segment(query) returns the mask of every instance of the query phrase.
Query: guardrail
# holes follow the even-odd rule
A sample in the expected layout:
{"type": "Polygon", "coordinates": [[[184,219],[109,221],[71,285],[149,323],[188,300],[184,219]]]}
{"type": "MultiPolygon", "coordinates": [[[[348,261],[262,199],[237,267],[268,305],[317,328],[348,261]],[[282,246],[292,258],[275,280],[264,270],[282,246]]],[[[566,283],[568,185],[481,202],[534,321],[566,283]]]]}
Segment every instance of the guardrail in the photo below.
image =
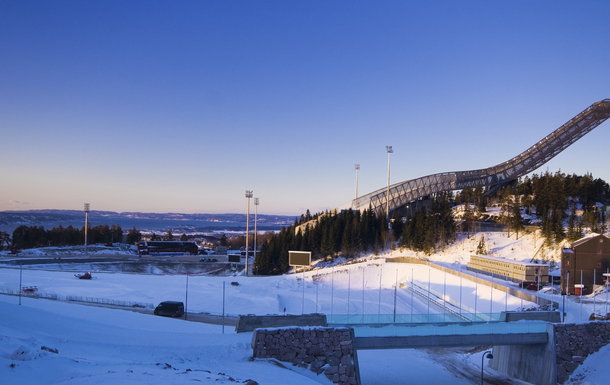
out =
{"type": "Polygon", "coordinates": [[[340,314],[327,315],[328,325],[350,325],[379,324],[383,325],[392,324],[424,324],[428,323],[445,324],[455,324],[495,322],[503,322],[503,313],[488,313],[478,312],[476,313],[464,312],[460,315],[450,314],[377,314],[352,314],[348,315],[340,314]]]}
{"type": "Polygon", "coordinates": [[[362,326],[353,326],[356,337],[386,337],[409,336],[463,335],[484,334],[510,334],[541,333],[546,332],[547,322],[534,321],[528,322],[501,322],[441,324],[405,325],[362,326]]]}

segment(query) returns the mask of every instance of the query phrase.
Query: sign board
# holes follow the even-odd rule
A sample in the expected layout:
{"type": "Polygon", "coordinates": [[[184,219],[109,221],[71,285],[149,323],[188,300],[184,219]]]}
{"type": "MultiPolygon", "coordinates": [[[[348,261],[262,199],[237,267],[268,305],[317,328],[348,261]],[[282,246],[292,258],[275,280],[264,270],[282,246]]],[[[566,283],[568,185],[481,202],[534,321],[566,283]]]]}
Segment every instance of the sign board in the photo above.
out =
{"type": "Polygon", "coordinates": [[[240,263],[241,257],[241,255],[237,254],[229,254],[228,257],[228,262],[233,263],[240,263]]]}
{"type": "Polygon", "coordinates": [[[311,266],[311,252],[299,251],[289,251],[289,265],[292,266],[311,266]]]}

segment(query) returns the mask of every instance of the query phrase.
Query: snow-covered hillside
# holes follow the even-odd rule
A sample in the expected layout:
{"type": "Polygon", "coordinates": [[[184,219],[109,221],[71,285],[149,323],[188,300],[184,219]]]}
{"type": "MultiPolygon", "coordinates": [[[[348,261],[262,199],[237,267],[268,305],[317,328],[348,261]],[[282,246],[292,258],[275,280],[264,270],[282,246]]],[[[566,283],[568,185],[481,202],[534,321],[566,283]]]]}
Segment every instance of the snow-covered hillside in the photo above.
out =
{"type": "MultiPolygon", "coordinates": [[[[58,301],[24,298],[20,307],[17,297],[0,295],[0,376],[5,384],[140,383],[145,384],[206,382],[223,383],[247,383],[252,380],[260,384],[329,384],[325,377],[317,377],[308,371],[292,367],[284,368],[264,360],[251,360],[250,333],[236,335],[229,326],[223,335],[221,326],[194,323],[113,309],[105,309],[58,301]],[[42,346],[58,350],[57,354],[42,350],[42,346]]],[[[21,286],[37,286],[40,293],[52,293],[60,299],[75,296],[157,304],[164,300],[185,301],[188,311],[222,314],[224,304],[225,314],[271,314],[320,312],[332,315],[390,314],[394,312],[394,286],[400,284],[396,294],[396,314],[440,314],[442,309],[429,306],[405,288],[414,283],[444,294],[447,299],[461,299],[465,309],[475,307],[484,312],[536,307],[534,303],[525,303],[498,290],[493,290],[425,266],[383,262],[385,257],[416,256],[458,269],[464,268],[480,239],[481,233],[469,238],[463,237],[443,252],[428,257],[408,251],[395,250],[379,256],[367,256],[356,262],[274,277],[223,277],[189,276],[187,285],[186,275],[143,275],[95,272],[92,281],[77,280],[72,272],[32,270],[8,268],[0,269],[0,288],[16,289],[21,286]]],[[[422,350],[359,352],[360,369],[364,385],[451,383],[468,385],[475,380],[450,368],[459,365],[476,374],[481,361],[481,352],[453,352],[441,355],[422,350]]],[[[532,234],[507,237],[505,233],[485,233],[485,242],[492,255],[524,261],[532,259],[541,241],[532,234]]],[[[607,347],[589,357],[577,372],[582,384],[603,384],[610,373],[599,357],[610,352],[607,347]]],[[[575,302],[570,297],[566,310],[570,322],[585,322],[594,305],[599,309],[609,306],[604,293],[587,303],[575,302]]],[[[551,294],[540,294],[550,299],[559,299],[551,294]]]]}

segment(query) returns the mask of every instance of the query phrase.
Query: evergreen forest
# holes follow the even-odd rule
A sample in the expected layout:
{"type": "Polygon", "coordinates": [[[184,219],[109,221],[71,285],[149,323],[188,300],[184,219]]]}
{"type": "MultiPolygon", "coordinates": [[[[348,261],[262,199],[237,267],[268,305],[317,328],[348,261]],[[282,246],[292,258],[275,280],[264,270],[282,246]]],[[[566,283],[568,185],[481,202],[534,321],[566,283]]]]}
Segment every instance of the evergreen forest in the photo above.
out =
{"type": "MultiPolygon", "coordinates": [[[[62,246],[68,246],[83,245],[85,240],[85,230],[84,225],[81,229],[70,226],[65,227],[61,226],[55,227],[50,230],[45,230],[43,226],[29,226],[22,225],[15,229],[12,236],[12,247],[16,249],[23,249],[39,247],[62,246]]],[[[93,227],[89,226],[87,232],[87,241],[89,244],[104,243],[120,243],[123,239],[123,229],[118,225],[101,225],[93,227]]],[[[126,243],[133,244],[139,241],[142,237],[140,232],[134,228],[128,231],[126,243]]]]}
{"type": "MultiPolygon", "coordinates": [[[[540,228],[547,246],[551,247],[565,240],[573,241],[582,237],[586,230],[594,232],[604,232],[606,227],[605,207],[610,201],[610,185],[601,179],[594,179],[590,173],[583,176],[569,175],[558,172],[553,174],[548,172],[541,174],[534,174],[518,180],[492,193],[487,192],[481,187],[463,189],[456,194],[445,192],[430,197],[426,202],[396,211],[392,218],[388,221],[383,213],[379,215],[370,207],[363,211],[349,209],[339,212],[327,212],[311,215],[309,210],[291,225],[272,235],[262,244],[254,265],[255,274],[282,274],[289,270],[288,251],[312,251],[312,260],[329,259],[341,256],[347,259],[370,253],[377,254],[397,247],[422,252],[427,255],[442,250],[456,240],[458,232],[464,232],[469,236],[475,233],[480,221],[497,222],[510,235],[517,237],[527,228],[540,228]],[[487,214],[487,207],[493,206],[500,208],[500,215],[492,218],[487,214]]],[[[477,251],[485,251],[484,239],[482,237],[477,251]]]]}

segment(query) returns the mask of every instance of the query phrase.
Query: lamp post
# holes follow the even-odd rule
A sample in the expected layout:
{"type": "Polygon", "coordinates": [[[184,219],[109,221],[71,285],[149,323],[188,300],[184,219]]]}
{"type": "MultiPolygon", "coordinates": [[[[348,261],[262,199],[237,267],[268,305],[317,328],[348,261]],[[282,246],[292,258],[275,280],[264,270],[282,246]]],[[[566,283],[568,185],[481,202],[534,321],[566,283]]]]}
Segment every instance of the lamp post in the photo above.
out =
{"type": "Polygon", "coordinates": [[[388,154],[388,178],[386,196],[386,220],[390,221],[389,220],[389,196],[390,176],[390,156],[393,151],[392,146],[386,146],[386,151],[388,154]]]}
{"type": "Polygon", "coordinates": [[[85,203],[84,205],[85,219],[85,244],[84,242],[85,250],[85,254],[88,255],[87,250],[87,241],[88,221],[88,214],[90,211],[90,205],[89,203],[85,203]]]}
{"type": "Polygon", "coordinates": [[[355,164],[356,176],[356,194],[355,198],[358,199],[358,172],[360,169],[360,164],[355,164]]]}
{"type": "Polygon", "coordinates": [[[257,243],[257,211],[259,203],[259,198],[254,198],[255,210],[255,223],[254,242],[254,248],[253,253],[254,251],[254,257],[256,261],[257,243]]]}
{"type": "Polygon", "coordinates": [[[484,383],[483,381],[484,363],[484,358],[493,359],[493,355],[491,351],[487,351],[485,352],[484,352],[482,357],[481,374],[481,385],[485,384],[484,383]]]}
{"type": "Polygon", "coordinates": [[[248,276],[248,247],[249,225],[249,214],[250,198],[252,198],[253,194],[252,190],[246,190],[245,195],[247,199],[247,229],[245,243],[246,262],[245,267],[245,275],[248,276]]]}

